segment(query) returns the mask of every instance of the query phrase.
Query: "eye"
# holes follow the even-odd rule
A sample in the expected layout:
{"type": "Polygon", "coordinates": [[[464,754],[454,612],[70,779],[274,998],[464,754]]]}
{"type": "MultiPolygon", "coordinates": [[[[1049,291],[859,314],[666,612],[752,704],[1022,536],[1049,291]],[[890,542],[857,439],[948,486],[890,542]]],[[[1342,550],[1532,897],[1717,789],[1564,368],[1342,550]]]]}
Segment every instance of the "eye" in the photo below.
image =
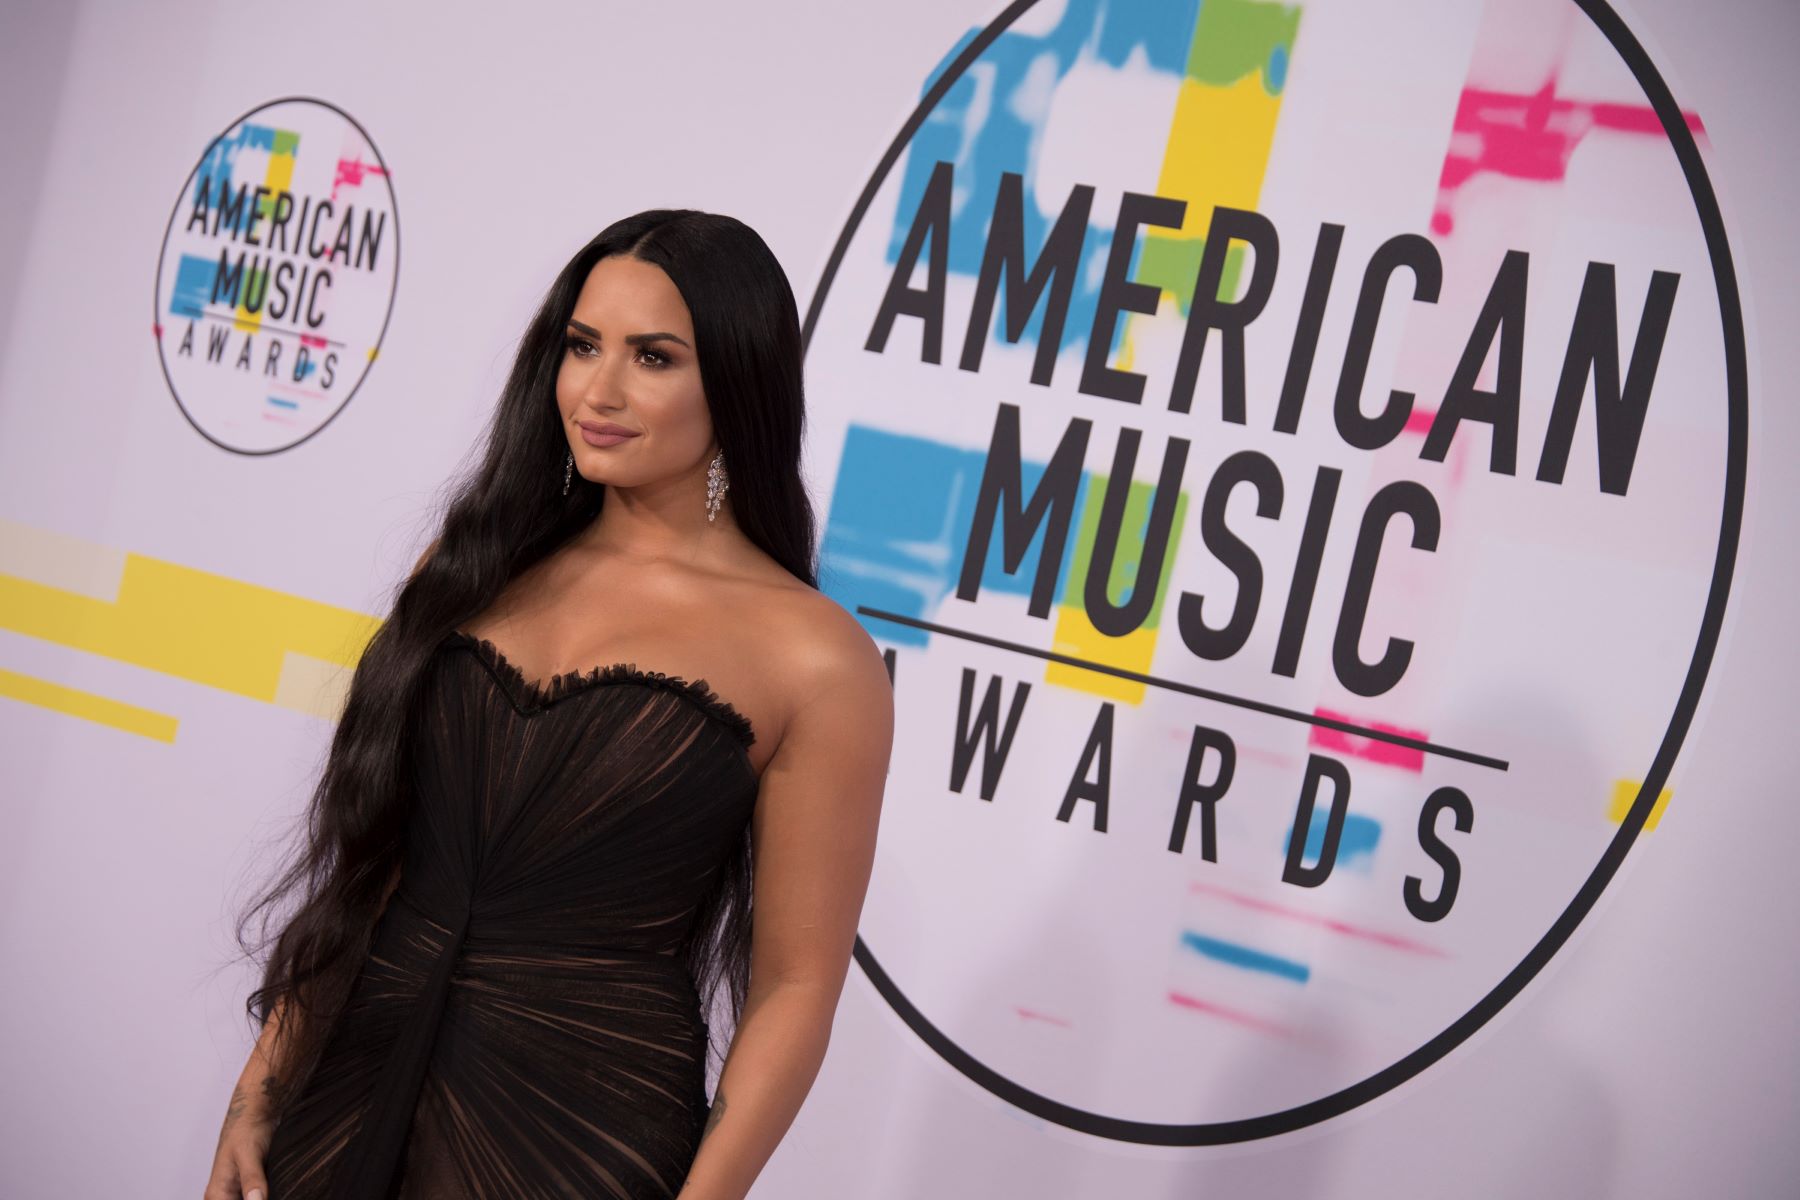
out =
{"type": "MultiPolygon", "coordinates": [[[[566,334],[564,340],[565,351],[572,353],[577,357],[592,357],[599,352],[587,338],[573,334],[566,334]],[[583,350],[593,352],[582,354],[583,350]]],[[[673,362],[670,357],[659,350],[644,347],[638,352],[642,355],[649,355],[651,360],[648,364],[656,369],[668,366],[673,362]]]]}

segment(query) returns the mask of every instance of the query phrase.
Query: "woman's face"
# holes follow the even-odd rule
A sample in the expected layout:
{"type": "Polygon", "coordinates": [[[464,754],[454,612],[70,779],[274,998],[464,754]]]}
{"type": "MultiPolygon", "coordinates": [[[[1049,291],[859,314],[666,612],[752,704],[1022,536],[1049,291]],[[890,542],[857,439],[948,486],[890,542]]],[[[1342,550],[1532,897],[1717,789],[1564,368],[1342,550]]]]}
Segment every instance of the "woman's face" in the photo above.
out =
{"type": "Polygon", "coordinates": [[[706,469],[717,447],[702,385],[690,315],[678,289],[660,267],[617,253],[597,261],[583,284],[567,326],[555,394],[577,471],[589,481],[625,488],[694,476],[703,489],[706,469]],[[626,436],[604,432],[608,426],[624,431],[626,436]]]}

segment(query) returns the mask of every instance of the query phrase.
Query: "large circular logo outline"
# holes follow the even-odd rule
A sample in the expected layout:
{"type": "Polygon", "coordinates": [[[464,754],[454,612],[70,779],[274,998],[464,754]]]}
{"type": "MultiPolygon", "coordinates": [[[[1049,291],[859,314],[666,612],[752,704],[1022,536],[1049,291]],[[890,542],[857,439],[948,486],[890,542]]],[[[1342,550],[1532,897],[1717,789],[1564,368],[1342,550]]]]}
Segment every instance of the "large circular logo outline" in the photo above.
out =
{"type": "Polygon", "coordinates": [[[400,225],[397,196],[393,189],[391,172],[369,132],[344,109],[326,100],[304,95],[289,95],[267,101],[241,114],[207,143],[185,180],[174,203],[159,254],[154,286],[153,307],[154,324],[160,325],[163,315],[161,310],[163,261],[175,221],[179,216],[199,167],[217,144],[255,114],[278,105],[296,102],[311,103],[331,110],[357,130],[374,155],[387,181],[394,221],[394,283],[369,365],[332,413],[314,429],[289,444],[264,450],[249,450],[222,442],[207,431],[187,409],[170,375],[158,333],[158,363],[169,391],[183,417],[206,440],[226,451],[247,456],[262,456],[284,452],[298,447],[324,430],[347,408],[372,370],[390,324],[400,278],[400,225]]]}
{"type": "MultiPolygon", "coordinates": [[[[1742,300],[1718,202],[1696,144],[1664,79],[1608,0],[1573,0],[1606,38],[1633,73],[1669,137],[1694,200],[1714,274],[1725,343],[1728,423],[1724,499],[1712,580],[1690,664],[1674,712],[1635,801],[1596,866],[1564,912],[1518,964],[1458,1020],[1394,1064],[1353,1085],[1304,1104],[1262,1116],[1204,1124],[1166,1124],[1109,1117],[1064,1104],[1015,1083],[962,1049],[909,1001],[858,933],[853,958],[884,1000],[927,1046],[971,1081],[1026,1112],[1062,1126],[1117,1141],[1166,1146],[1219,1145],[1269,1137],[1315,1124],[1371,1101],[1433,1065],[1493,1018],[1545,967],[1593,907],[1630,851],[1671,771],[1696,712],[1723,625],[1741,532],[1747,458],[1748,382],[1742,300]]],[[[803,355],[848,246],[886,177],[934,107],[990,45],[1038,0],[1014,0],[936,79],[879,161],[831,252],[804,320],[803,355]]]]}

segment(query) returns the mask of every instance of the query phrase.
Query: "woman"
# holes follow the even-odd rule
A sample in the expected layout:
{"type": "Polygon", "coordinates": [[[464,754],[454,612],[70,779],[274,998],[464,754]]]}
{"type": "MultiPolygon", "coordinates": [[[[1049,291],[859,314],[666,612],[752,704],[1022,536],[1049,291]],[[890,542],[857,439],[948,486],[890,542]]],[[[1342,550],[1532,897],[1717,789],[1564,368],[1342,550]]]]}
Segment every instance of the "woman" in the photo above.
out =
{"type": "Polygon", "coordinates": [[[855,619],[815,589],[813,519],[799,473],[803,420],[800,327],[786,275],[761,239],[738,220],[687,210],[651,210],[611,225],[564,266],[525,333],[477,470],[450,502],[442,527],[359,661],[310,812],[306,850],[250,914],[298,894],[247,1007],[264,1026],[226,1114],[207,1200],[373,1197],[743,1197],[790,1124],[821,1064],[869,876],[892,735],[892,696],[883,658],[855,619]],[[732,1033],[710,1105],[704,1092],[718,1000],[732,1033]]]}

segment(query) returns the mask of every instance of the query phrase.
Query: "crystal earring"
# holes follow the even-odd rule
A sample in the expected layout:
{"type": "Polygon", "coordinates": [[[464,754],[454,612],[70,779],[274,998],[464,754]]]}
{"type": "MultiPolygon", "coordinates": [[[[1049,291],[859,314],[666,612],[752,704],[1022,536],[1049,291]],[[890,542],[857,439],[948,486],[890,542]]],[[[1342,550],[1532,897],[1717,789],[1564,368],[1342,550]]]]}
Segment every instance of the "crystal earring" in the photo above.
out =
{"type": "Polygon", "coordinates": [[[562,490],[562,495],[568,495],[571,489],[572,477],[574,462],[572,451],[568,449],[562,490]]]}
{"type": "Polygon", "coordinates": [[[722,448],[714,457],[709,465],[706,506],[709,523],[714,521],[721,501],[729,485],[724,466],[724,458],[722,448]]]}

